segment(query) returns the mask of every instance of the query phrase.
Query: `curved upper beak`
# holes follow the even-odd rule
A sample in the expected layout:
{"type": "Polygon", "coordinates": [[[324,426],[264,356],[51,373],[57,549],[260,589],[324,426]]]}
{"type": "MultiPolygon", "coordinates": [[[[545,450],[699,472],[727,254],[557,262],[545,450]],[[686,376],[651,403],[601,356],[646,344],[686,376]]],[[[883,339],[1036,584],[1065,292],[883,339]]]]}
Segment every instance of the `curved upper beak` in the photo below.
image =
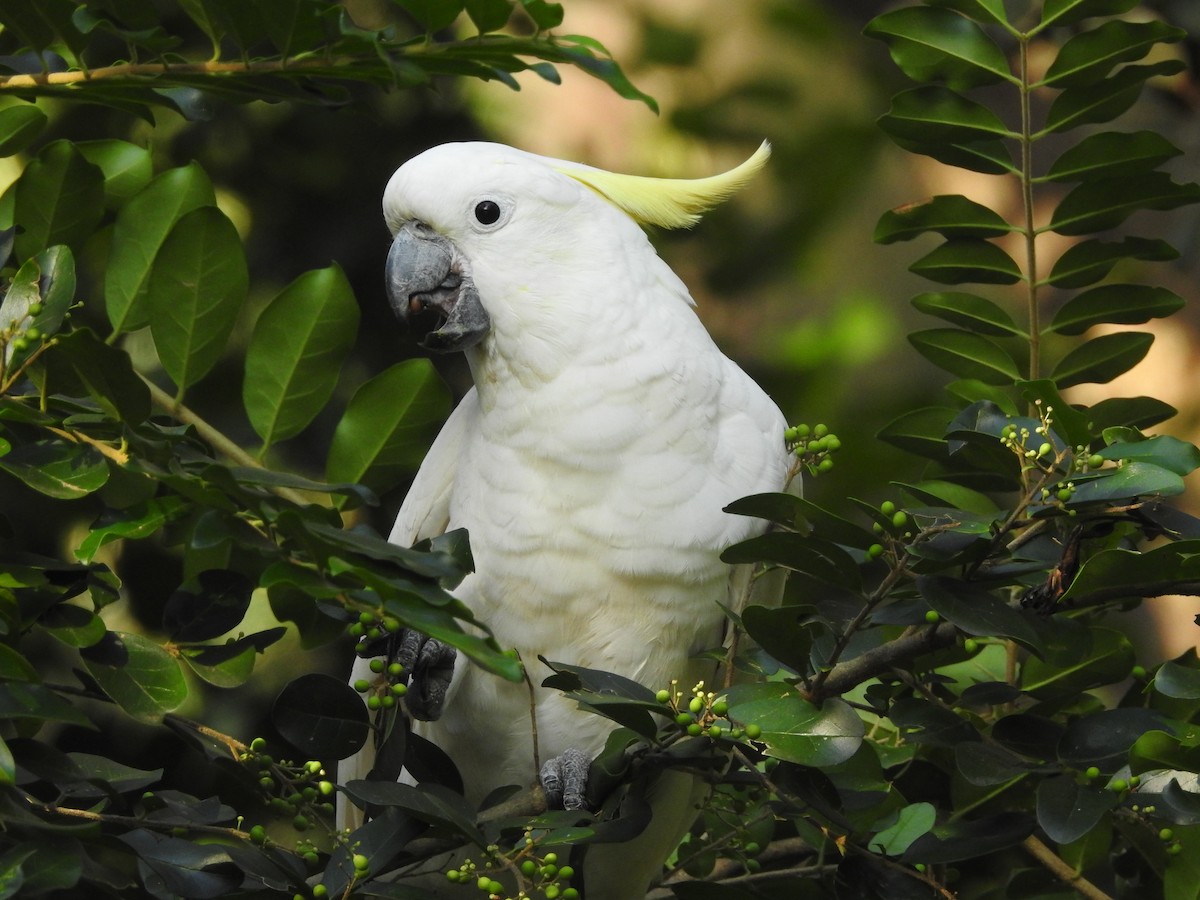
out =
{"type": "Polygon", "coordinates": [[[399,318],[408,325],[412,318],[430,310],[438,316],[436,325],[420,342],[425,348],[445,352],[464,350],[480,342],[490,330],[490,320],[482,305],[466,259],[451,241],[420,222],[407,220],[398,231],[388,254],[386,265],[386,287],[390,304],[399,318]]]}

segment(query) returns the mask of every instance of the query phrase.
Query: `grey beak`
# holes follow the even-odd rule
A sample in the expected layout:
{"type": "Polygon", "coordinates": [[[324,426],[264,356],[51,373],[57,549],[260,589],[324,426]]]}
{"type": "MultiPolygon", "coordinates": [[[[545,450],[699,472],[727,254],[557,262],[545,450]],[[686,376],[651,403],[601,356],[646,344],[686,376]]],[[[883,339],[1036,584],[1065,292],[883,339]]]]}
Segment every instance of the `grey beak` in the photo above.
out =
{"type": "Polygon", "coordinates": [[[407,221],[401,227],[395,237],[386,261],[386,287],[390,304],[399,318],[406,324],[413,318],[430,310],[438,315],[437,326],[419,342],[426,348],[442,352],[465,350],[481,341],[490,329],[490,320],[483,307],[466,259],[452,242],[421,222],[407,221]]]}

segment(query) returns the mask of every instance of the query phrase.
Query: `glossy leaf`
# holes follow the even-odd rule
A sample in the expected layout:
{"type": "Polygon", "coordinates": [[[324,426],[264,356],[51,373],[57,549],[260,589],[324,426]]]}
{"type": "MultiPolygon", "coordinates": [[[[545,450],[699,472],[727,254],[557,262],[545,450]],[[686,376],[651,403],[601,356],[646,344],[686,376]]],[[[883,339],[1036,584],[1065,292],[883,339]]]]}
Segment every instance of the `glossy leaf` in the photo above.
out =
{"type": "Polygon", "coordinates": [[[464,4],[455,0],[395,0],[398,4],[408,11],[419,24],[429,32],[437,31],[446,28],[453,23],[463,8],[464,4]]]}
{"type": "Polygon", "coordinates": [[[9,106],[0,111],[0,157],[7,157],[18,153],[31,143],[44,129],[49,119],[41,109],[32,105],[9,106]]]}
{"type": "Polygon", "coordinates": [[[1168,210],[1200,201],[1200,185],[1193,183],[1177,184],[1166,173],[1152,172],[1141,175],[1082,183],[1065,196],[1053,213],[1049,229],[1063,235],[1079,235],[1116,227],[1134,212],[1141,210],[1168,210]]]}
{"type": "Polygon", "coordinates": [[[977,239],[961,238],[947,241],[909,266],[910,271],[936,282],[945,284],[975,283],[1008,285],[1017,283],[1021,277],[1020,268],[1008,254],[993,242],[977,239]]]}
{"type": "Polygon", "coordinates": [[[187,503],[181,497],[165,496],[112,513],[94,524],[88,534],[75,550],[76,559],[89,564],[101,548],[112,541],[122,539],[141,539],[155,534],[168,523],[186,514],[189,510],[187,503]]]}
{"type": "Polygon", "coordinates": [[[1111,77],[1095,84],[1063,90],[1050,106],[1042,132],[1034,137],[1072,129],[1083,125],[1109,122],[1127,111],[1137,100],[1147,80],[1154,77],[1176,74],[1186,66],[1182,61],[1167,60],[1162,62],[1139,66],[1126,66],[1111,77]]]}
{"type": "Polygon", "coordinates": [[[1088,415],[1099,429],[1120,425],[1139,428],[1149,428],[1173,417],[1178,413],[1175,408],[1159,400],[1149,397],[1136,397],[1132,398],[1108,398],[1092,406],[1088,411],[1088,415]]]}
{"type": "Polygon", "coordinates": [[[181,391],[195,383],[213,367],[221,356],[247,291],[248,277],[246,262],[238,233],[227,217],[214,207],[199,207],[180,218],[162,244],[150,274],[148,298],[151,330],[162,366],[181,391]]]}
{"type": "Polygon", "coordinates": [[[1068,724],[1058,743],[1058,758],[1069,764],[1079,765],[1106,760],[1118,765],[1140,736],[1148,731],[1169,729],[1164,715],[1154,710],[1130,707],[1128,708],[1105,709],[1072,719],[1068,724]]]}
{"type": "Polygon", "coordinates": [[[1160,21],[1132,22],[1113,20],[1074,36],[1064,44],[1042,80],[1042,84],[1061,88],[1092,84],[1104,77],[1118,64],[1144,58],[1157,43],[1177,42],[1186,36],[1186,32],[1160,21]]]}
{"type": "Polygon", "coordinates": [[[979,334],[996,336],[1025,335],[1008,313],[994,302],[977,295],[960,292],[932,292],[920,294],[912,299],[913,306],[920,311],[932,315],[979,334]]]}
{"type": "Polygon", "coordinates": [[[103,620],[94,613],[80,606],[65,603],[61,603],[47,610],[40,619],[38,624],[58,640],[69,646],[77,648],[92,646],[104,638],[107,631],[103,620]]]}
{"type": "Polygon", "coordinates": [[[1174,144],[1155,132],[1149,131],[1123,132],[1106,131],[1090,135],[1063,152],[1050,167],[1045,177],[1048,181],[1087,181],[1133,174],[1153,170],[1166,161],[1183,153],[1174,144]]]}
{"type": "Polygon", "coordinates": [[[1006,143],[1000,139],[990,139],[956,142],[944,142],[933,139],[920,140],[906,138],[891,134],[892,141],[906,151],[930,157],[948,165],[992,175],[1012,174],[1018,172],[1006,143]]]}
{"type": "Polygon", "coordinates": [[[1117,15],[1127,12],[1137,5],[1140,0],[1046,0],[1042,10],[1041,27],[1052,25],[1062,26],[1073,24],[1090,17],[1117,15]]]}
{"type": "Polygon", "coordinates": [[[466,0],[464,6],[472,22],[481,34],[500,30],[507,24],[512,12],[512,7],[509,0],[466,0]]]}
{"type": "Polygon", "coordinates": [[[362,747],[368,737],[369,721],[367,710],[361,696],[343,681],[324,674],[312,673],[293,679],[279,694],[272,709],[272,720],[282,736],[311,759],[344,759],[362,747]]]}
{"type": "Polygon", "coordinates": [[[153,174],[151,155],[147,149],[125,141],[117,140],[96,140],[76,143],[76,147],[85,159],[100,170],[104,179],[103,183],[106,206],[113,210],[146,187],[153,174]]]}
{"type": "Polygon", "coordinates": [[[751,604],[742,611],[741,620],[748,636],[777,661],[797,672],[806,672],[816,625],[813,621],[816,612],[813,607],[790,605],[770,608],[751,604]]]}
{"type": "Polygon", "coordinates": [[[128,354],[102,342],[88,329],[77,329],[68,334],[58,337],[51,351],[52,361],[70,369],[91,398],[110,416],[131,425],[139,424],[149,416],[151,404],[148,388],[134,369],[128,354]]]}
{"type": "Polygon", "coordinates": [[[1072,297],[1055,315],[1050,325],[1050,330],[1066,335],[1079,335],[1097,324],[1141,324],[1152,319],[1170,316],[1184,307],[1184,300],[1170,290],[1142,285],[1114,284],[1097,287],[1072,297]]]}
{"type": "Polygon", "coordinates": [[[105,273],[104,290],[106,312],[115,332],[131,331],[149,324],[148,287],[151,270],[162,245],[175,223],[184,215],[197,208],[216,204],[211,184],[202,169],[194,162],[186,166],[169,170],[159,175],[122,207],[115,222],[110,253],[105,273]]]}
{"type": "Polygon", "coordinates": [[[879,119],[879,126],[891,136],[924,143],[963,143],[1015,136],[990,109],[947,88],[936,86],[923,86],[893,96],[891,110],[879,119]]]}
{"type": "Polygon", "coordinates": [[[936,809],[931,803],[920,802],[909,805],[899,811],[895,822],[885,829],[876,833],[870,840],[868,848],[887,856],[900,856],[918,838],[927,833],[933,826],[936,820],[936,809]]]}
{"type": "Polygon", "coordinates": [[[1007,16],[1004,7],[1003,0],[927,0],[929,6],[953,9],[979,22],[1003,24],[1007,22],[1007,16]]]}
{"type": "Polygon", "coordinates": [[[1099,823],[1104,814],[1119,804],[1119,795],[1088,784],[1078,784],[1072,775],[1060,775],[1043,781],[1037,787],[1037,816],[1039,825],[1054,842],[1063,844],[1072,842],[1082,837],[1099,823]]]}
{"type": "Polygon", "coordinates": [[[939,461],[946,460],[948,453],[945,435],[947,425],[955,415],[956,410],[946,407],[928,407],[914,410],[903,414],[884,427],[878,434],[881,439],[903,450],[939,461]]]}
{"type": "Polygon", "coordinates": [[[1085,562],[1063,596],[1064,601],[1076,600],[1093,592],[1129,589],[1131,596],[1135,596],[1138,586],[1177,578],[1182,581],[1200,580],[1200,541],[1191,540],[1170,543],[1141,552],[1119,549],[1104,550],[1085,562]]]}
{"type": "Polygon", "coordinates": [[[913,80],[920,82],[940,81],[960,89],[1013,80],[1006,56],[978,25],[950,10],[932,7],[913,6],[900,8],[876,17],[868,23],[863,33],[885,42],[896,65],[913,80]]]}
{"type": "Polygon", "coordinates": [[[1167,696],[1180,699],[1200,699],[1200,670],[1171,661],[1167,661],[1162,664],[1154,675],[1153,685],[1155,690],[1167,696]]]}
{"type": "Polygon", "coordinates": [[[986,818],[969,820],[961,819],[934,826],[928,834],[915,841],[901,857],[903,862],[933,864],[956,862],[981,857],[1019,844],[1033,831],[1035,823],[1031,817],[1015,812],[1003,812],[986,818]]]}
{"type": "Polygon", "coordinates": [[[1016,364],[1006,351],[985,337],[968,332],[951,329],[933,329],[909,334],[908,339],[920,353],[933,363],[959,377],[974,378],[989,384],[1008,384],[1021,377],[1016,364]]]}
{"type": "Polygon", "coordinates": [[[65,500],[81,498],[101,488],[109,478],[108,465],[98,451],[89,446],[55,439],[47,439],[19,446],[0,458],[0,468],[20,479],[31,488],[54,499],[65,500]]]}
{"type": "Polygon", "coordinates": [[[932,609],[966,633],[979,636],[1000,636],[1008,638],[1035,652],[1041,652],[1042,641],[1029,614],[1009,606],[1003,601],[988,592],[956,579],[926,576],[917,579],[917,587],[932,609]]]}
{"type": "Polygon", "coordinates": [[[957,237],[984,238],[1002,236],[1012,230],[1006,221],[992,210],[961,195],[939,195],[924,203],[907,205],[884,213],[875,228],[874,239],[877,243],[885,244],[911,239],[928,232],[934,232],[948,239],[957,237]]]}
{"type": "Polygon", "coordinates": [[[9,681],[0,683],[0,719],[62,722],[86,728],[95,728],[90,719],[57,693],[42,684],[9,681]]]}
{"type": "Polygon", "coordinates": [[[857,751],[865,731],[862,720],[853,709],[840,700],[828,700],[820,708],[801,698],[793,686],[777,683],[735,685],[728,693],[729,718],[744,724],[756,724],[763,730],[760,739],[765,745],[767,755],[808,766],[831,766],[846,761],[857,751]]]}
{"type": "Polygon", "coordinates": [[[69,141],[55,141],[42,149],[35,160],[30,162],[14,187],[14,219],[22,227],[15,240],[15,250],[22,258],[28,258],[55,244],[66,244],[78,250],[98,225],[104,208],[103,177],[100,170],[86,160],[69,141]]]}
{"type": "Polygon", "coordinates": [[[1055,367],[1050,377],[1060,389],[1082,383],[1106,383],[1131,369],[1144,358],[1154,340],[1153,334],[1138,332],[1122,332],[1098,337],[1090,340],[1066,354],[1055,367]]]}
{"type": "Polygon", "coordinates": [[[1167,470],[1184,477],[1200,467],[1200,449],[1189,442],[1167,435],[1161,435],[1134,442],[1113,442],[1095,454],[1106,460],[1129,460],[1147,462],[1167,470]]]}
{"type": "Polygon", "coordinates": [[[1106,242],[1095,239],[1086,240],[1071,246],[1058,258],[1046,280],[1050,284],[1063,288],[1076,288],[1090,285],[1104,278],[1121,260],[1130,259],[1153,261],[1166,261],[1175,259],[1180,255],[1167,241],[1128,237],[1118,242],[1106,242]]]}
{"type": "Polygon", "coordinates": [[[393,485],[404,472],[415,470],[424,455],[434,430],[444,421],[450,406],[448,392],[428,360],[410,360],[391,367],[365,383],[354,394],[335,432],[326,467],[326,477],[333,481],[361,482],[381,491],[393,485]]]}
{"type": "Polygon", "coordinates": [[[188,697],[187,685],[178,663],[162,646],[139,634],[110,631],[104,640],[81,651],[86,669],[110,698],[128,714],[139,721],[149,723],[159,722],[165,714],[179,707],[188,697]]]}
{"type": "Polygon", "coordinates": [[[283,290],[258,317],[246,353],[243,399],[251,424],[266,446],[292,437],[305,428],[327,403],[336,386],[343,359],[353,345],[359,322],[359,309],[352,290],[341,269],[336,266],[304,273],[283,290]]]}

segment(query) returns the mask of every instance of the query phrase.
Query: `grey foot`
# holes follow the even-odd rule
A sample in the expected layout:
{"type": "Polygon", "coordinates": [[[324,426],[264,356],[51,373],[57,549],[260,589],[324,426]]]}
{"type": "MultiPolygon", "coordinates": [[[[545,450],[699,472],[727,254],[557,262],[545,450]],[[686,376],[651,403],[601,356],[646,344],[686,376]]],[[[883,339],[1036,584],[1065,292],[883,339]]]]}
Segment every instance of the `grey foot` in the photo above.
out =
{"type": "Polygon", "coordinates": [[[540,780],[550,807],[571,810],[588,808],[585,796],[591,759],[586,753],[570,747],[560,755],[549,760],[543,764],[540,773],[540,780]]]}
{"type": "Polygon", "coordinates": [[[403,666],[410,677],[409,690],[405,698],[405,706],[413,718],[424,721],[436,720],[441,716],[447,693],[452,680],[457,653],[455,648],[438,640],[429,638],[414,630],[408,629],[402,633],[396,658],[403,666]]]}

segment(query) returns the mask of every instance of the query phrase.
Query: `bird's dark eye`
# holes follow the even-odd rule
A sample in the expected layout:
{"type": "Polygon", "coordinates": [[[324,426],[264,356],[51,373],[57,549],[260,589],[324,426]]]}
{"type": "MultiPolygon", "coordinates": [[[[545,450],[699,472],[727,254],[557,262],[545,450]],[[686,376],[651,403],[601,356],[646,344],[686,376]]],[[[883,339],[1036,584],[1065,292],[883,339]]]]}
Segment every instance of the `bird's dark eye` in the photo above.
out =
{"type": "Polygon", "coordinates": [[[498,203],[491,200],[482,200],[475,206],[474,213],[475,217],[480,224],[485,225],[491,225],[498,221],[501,215],[501,209],[498,203]]]}

